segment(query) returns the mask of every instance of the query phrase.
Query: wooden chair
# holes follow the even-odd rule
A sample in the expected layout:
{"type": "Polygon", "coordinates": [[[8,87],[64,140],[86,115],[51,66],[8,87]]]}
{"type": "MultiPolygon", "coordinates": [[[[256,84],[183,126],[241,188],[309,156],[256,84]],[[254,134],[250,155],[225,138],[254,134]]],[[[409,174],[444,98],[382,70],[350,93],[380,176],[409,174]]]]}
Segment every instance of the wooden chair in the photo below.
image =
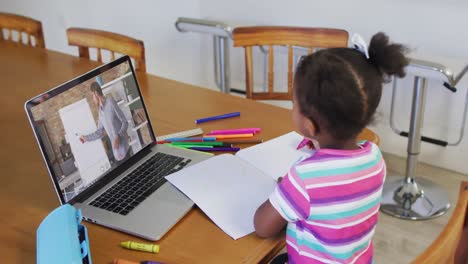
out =
{"type": "Polygon", "coordinates": [[[134,60],[136,65],[135,68],[138,71],[146,72],[145,53],[144,45],[143,41],[119,34],[100,30],[80,28],[69,28],[67,31],[67,36],[69,45],[78,46],[79,52],[79,57],[90,58],[89,53],[89,48],[97,48],[97,60],[102,63],[102,49],[110,51],[111,60],[115,59],[115,53],[118,53],[128,55],[134,60]]]}
{"type": "MultiPolygon", "coordinates": [[[[255,100],[292,100],[293,74],[293,47],[302,47],[307,48],[309,54],[318,48],[347,47],[348,43],[348,31],[337,29],[315,28],[258,26],[260,27],[243,27],[235,28],[233,32],[234,47],[245,47],[246,86],[246,97],[255,100]],[[252,48],[255,46],[269,46],[268,69],[268,92],[254,92],[253,73],[253,67],[252,48]],[[274,74],[273,70],[274,58],[273,46],[286,46],[288,49],[288,82],[287,92],[278,92],[274,91],[274,74]]],[[[372,130],[365,128],[357,138],[371,141],[378,145],[381,142],[379,138],[372,130]]]]}
{"type": "Polygon", "coordinates": [[[309,55],[316,48],[347,47],[348,41],[348,35],[347,31],[338,29],[316,28],[286,27],[258,26],[260,27],[243,27],[235,28],[233,32],[234,47],[245,47],[246,86],[246,97],[251,99],[262,100],[292,100],[293,72],[293,47],[295,46],[307,48],[309,55]],[[268,92],[254,92],[252,46],[269,46],[268,69],[268,92]],[[275,92],[273,88],[274,73],[273,69],[274,61],[274,57],[273,46],[286,46],[288,49],[288,88],[287,92],[275,92]]]}
{"type": "Polygon", "coordinates": [[[42,26],[41,22],[28,17],[12,14],[0,12],[0,41],[11,41],[21,43],[23,44],[41,48],[45,48],[44,38],[43,33],[42,26]],[[15,41],[12,34],[15,30],[18,34],[18,39],[15,41]],[[4,29],[7,34],[5,38],[4,34],[4,29]],[[33,45],[33,38],[34,40],[35,45],[33,45]]]}
{"type": "Polygon", "coordinates": [[[439,235],[425,251],[414,260],[413,264],[432,264],[457,263],[464,264],[468,263],[468,184],[468,180],[461,183],[459,194],[458,202],[448,223],[439,235]]]}

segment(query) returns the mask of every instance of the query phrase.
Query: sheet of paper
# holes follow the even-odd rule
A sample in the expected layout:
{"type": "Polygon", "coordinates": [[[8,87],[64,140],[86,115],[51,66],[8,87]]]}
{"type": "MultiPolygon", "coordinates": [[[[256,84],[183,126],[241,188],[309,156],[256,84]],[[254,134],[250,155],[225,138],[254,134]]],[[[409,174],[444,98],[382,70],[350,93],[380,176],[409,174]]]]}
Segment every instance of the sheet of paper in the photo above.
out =
{"type": "Polygon", "coordinates": [[[223,154],[209,159],[179,171],[166,177],[166,179],[174,185],[192,200],[203,211],[210,217],[217,226],[234,239],[237,239],[249,234],[254,231],[253,220],[256,209],[265,201],[275,188],[276,182],[253,166],[237,157],[229,154],[223,154]]]}
{"type": "Polygon", "coordinates": [[[288,171],[293,164],[304,156],[308,157],[314,152],[306,147],[299,150],[296,149],[299,144],[303,139],[303,137],[294,131],[281,136],[260,144],[239,151],[236,155],[237,156],[253,165],[271,177],[276,180],[279,177],[283,177],[288,171]]]}

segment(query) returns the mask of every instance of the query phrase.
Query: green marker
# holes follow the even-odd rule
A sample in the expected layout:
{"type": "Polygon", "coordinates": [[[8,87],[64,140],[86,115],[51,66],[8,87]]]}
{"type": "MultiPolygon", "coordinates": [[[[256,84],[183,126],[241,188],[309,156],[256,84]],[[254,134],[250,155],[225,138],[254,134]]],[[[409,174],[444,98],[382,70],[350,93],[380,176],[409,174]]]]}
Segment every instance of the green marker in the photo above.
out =
{"type": "Polygon", "coordinates": [[[172,143],[168,144],[170,145],[181,148],[185,148],[198,147],[213,148],[213,146],[205,145],[207,146],[203,145],[187,144],[177,144],[172,143]]]}

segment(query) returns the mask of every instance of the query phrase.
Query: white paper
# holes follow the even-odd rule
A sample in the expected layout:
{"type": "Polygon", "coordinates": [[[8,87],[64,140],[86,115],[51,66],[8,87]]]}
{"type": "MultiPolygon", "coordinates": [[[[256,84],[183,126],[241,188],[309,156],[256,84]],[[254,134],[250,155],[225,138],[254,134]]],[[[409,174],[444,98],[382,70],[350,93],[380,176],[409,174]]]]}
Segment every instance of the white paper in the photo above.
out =
{"type": "Polygon", "coordinates": [[[304,137],[294,131],[261,144],[241,150],[234,156],[230,154],[219,155],[184,169],[165,178],[191,199],[217,226],[234,239],[247,235],[254,231],[253,219],[257,208],[266,200],[275,188],[277,178],[286,174],[289,169],[296,161],[311,155],[313,151],[306,148],[295,150],[304,137]]]}
{"type": "Polygon", "coordinates": [[[302,136],[295,132],[291,132],[263,143],[239,151],[236,155],[259,169],[274,179],[285,176],[294,163],[301,159],[301,158],[310,156],[314,151],[305,147],[297,151],[298,144],[303,140],[302,136]]]}
{"type": "Polygon", "coordinates": [[[196,203],[198,207],[202,210],[226,233],[234,239],[240,238],[253,232],[254,230],[253,220],[256,209],[266,200],[276,186],[276,182],[261,171],[239,158],[230,154],[223,154],[196,164],[166,177],[166,179],[179,189],[192,200],[196,203]]]}

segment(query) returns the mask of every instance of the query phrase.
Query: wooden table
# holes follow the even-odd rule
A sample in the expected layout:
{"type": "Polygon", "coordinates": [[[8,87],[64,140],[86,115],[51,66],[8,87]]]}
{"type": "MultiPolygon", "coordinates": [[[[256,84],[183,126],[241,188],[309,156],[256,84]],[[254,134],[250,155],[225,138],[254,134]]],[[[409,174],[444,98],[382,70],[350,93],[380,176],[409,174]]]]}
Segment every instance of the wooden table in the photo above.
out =
{"type": "MultiPolygon", "coordinates": [[[[2,43],[0,47],[0,81],[2,89],[0,118],[2,126],[0,133],[2,180],[0,187],[0,222],[3,227],[0,237],[0,258],[9,263],[31,263],[35,261],[36,229],[44,217],[59,204],[22,105],[29,98],[98,66],[95,62],[55,52],[12,45],[2,43]]],[[[281,238],[263,240],[251,235],[236,241],[232,239],[211,222],[199,209],[195,208],[160,241],[161,251],[158,255],[120,249],[119,242],[127,240],[140,240],[131,236],[92,224],[86,223],[90,237],[91,252],[94,263],[108,263],[117,257],[132,260],[154,259],[169,263],[254,263],[269,259],[285,245],[281,238]]],[[[242,111],[242,117],[208,123],[201,126],[205,131],[218,128],[255,127],[263,127],[262,138],[267,139],[287,132],[293,129],[289,111],[200,88],[140,73],[138,77],[156,133],[163,134],[194,128],[194,119],[227,112],[242,111]]]]}
{"type": "MultiPolygon", "coordinates": [[[[24,102],[28,99],[96,67],[99,63],[51,51],[0,42],[0,83],[2,94],[0,98],[1,111],[0,148],[1,176],[0,191],[0,223],[2,227],[0,234],[0,258],[2,263],[34,263],[36,256],[36,229],[45,216],[60,204],[57,198],[23,108],[24,102]]],[[[259,239],[253,234],[238,240],[233,240],[216,226],[200,209],[194,208],[157,243],[161,245],[161,252],[156,255],[148,253],[126,250],[119,247],[119,242],[128,240],[143,241],[138,238],[86,222],[90,238],[91,254],[94,263],[109,263],[115,258],[122,258],[135,261],[148,260],[156,260],[168,263],[265,263],[284,247],[283,235],[273,239],[259,239]]],[[[266,140],[294,130],[289,111],[284,109],[157,77],[143,73],[138,73],[138,78],[156,134],[160,135],[194,128],[196,118],[237,111],[241,111],[241,117],[211,122],[199,126],[204,130],[246,127],[262,127],[260,138],[266,140]]]]}

